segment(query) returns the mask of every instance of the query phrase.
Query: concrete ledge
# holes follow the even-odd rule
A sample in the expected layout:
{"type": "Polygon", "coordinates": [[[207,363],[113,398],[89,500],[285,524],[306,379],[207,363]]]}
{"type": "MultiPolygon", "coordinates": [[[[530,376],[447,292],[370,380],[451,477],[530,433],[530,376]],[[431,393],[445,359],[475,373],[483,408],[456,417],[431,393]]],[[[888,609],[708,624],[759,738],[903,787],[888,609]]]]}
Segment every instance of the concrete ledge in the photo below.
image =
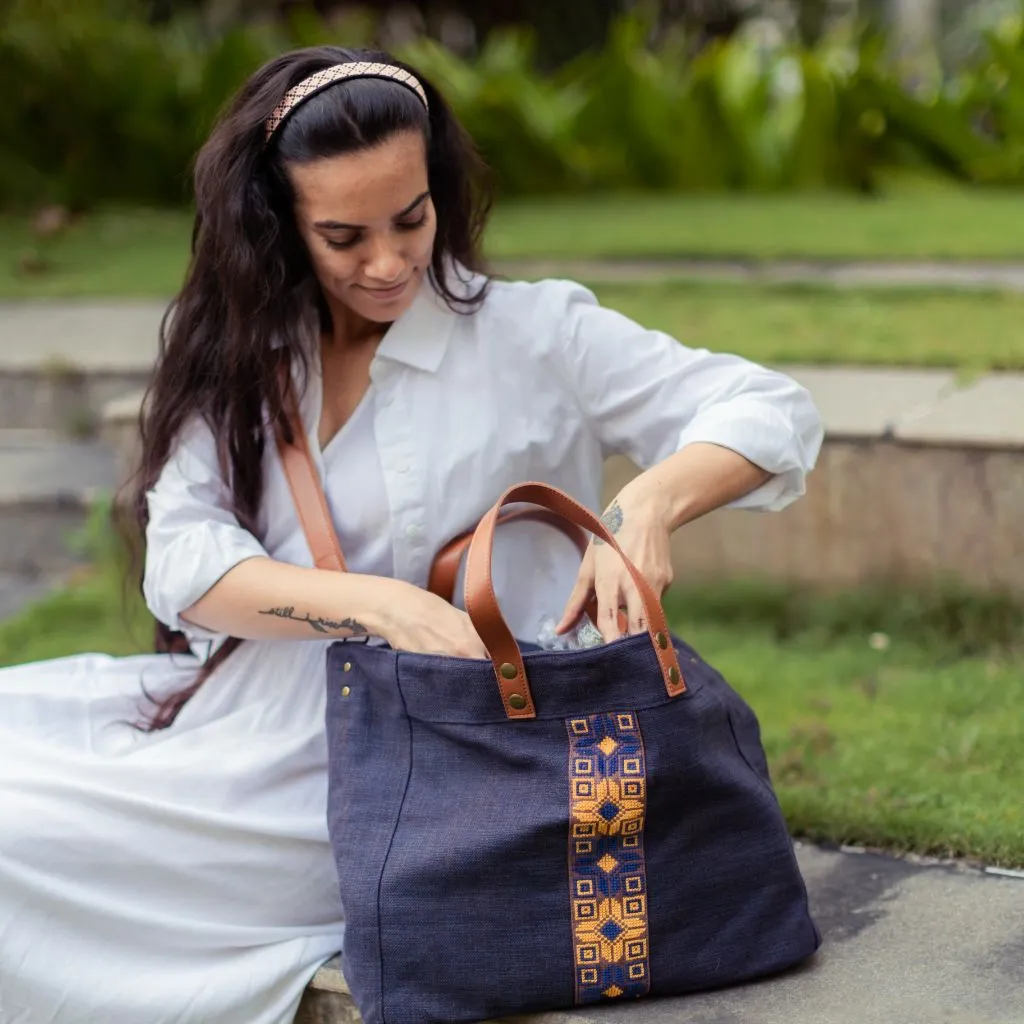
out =
{"type": "Polygon", "coordinates": [[[149,370],[118,370],[86,371],[74,365],[55,363],[34,368],[18,369],[0,368],[0,429],[38,429],[55,431],[66,436],[89,436],[98,428],[107,404],[128,392],[133,392],[145,385],[149,377],[149,370]]]}
{"type": "Polygon", "coordinates": [[[842,368],[793,365],[779,368],[811,391],[822,417],[829,439],[879,439],[887,437],[906,424],[914,422],[945,401],[956,391],[956,376],[952,371],[858,367],[842,368]]]}
{"type": "Polygon", "coordinates": [[[117,480],[113,453],[101,442],[60,440],[44,434],[24,431],[0,431],[0,571],[28,577],[62,572],[80,561],[80,556],[69,544],[70,535],[86,523],[93,503],[102,495],[112,492],[117,480]]]}
{"type": "Polygon", "coordinates": [[[1024,449],[1024,374],[1001,374],[981,378],[964,388],[947,392],[942,399],[921,410],[920,415],[908,418],[896,425],[895,436],[902,441],[936,445],[973,446],[984,448],[1024,449]]]}
{"type": "Polygon", "coordinates": [[[855,288],[900,289],[912,288],[1024,292],[1024,264],[1018,262],[939,260],[885,261],[876,260],[715,258],[613,258],[595,259],[566,258],[508,259],[495,261],[495,271],[512,279],[567,278],[591,284],[646,283],[679,280],[722,281],[751,284],[789,284],[855,288]]]}
{"type": "Polygon", "coordinates": [[[107,402],[147,383],[157,352],[159,326],[167,301],[108,302],[66,302],[47,300],[2,303],[0,319],[0,429],[21,428],[46,429],[81,437],[93,431],[107,402]]]}
{"type": "Polygon", "coordinates": [[[156,359],[160,323],[169,302],[162,300],[66,301],[47,299],[3,302],[0,309],[0,371],[27,371],[50,365],[74,366],[87,373],[149,373],[156,359]]]}
{"type": "MultiPolygon", "coordinates": [[[[673,539],[677,580],[720,579],[764,574],[790,582],[830,588],[880,581],[926,583],[946,574],[983,589],[1005,589],[1024,595],[1024,375],[992,375],[960,388],[951,371],[786,367],[786,371],[810,389],[826,423],[827,439],[806,496],[781,514],[761,514],[722,510],[679,531],[673,539]]],[[[107,406],[102,433],[118,453],[121,477],[137,457],[138,394],[107,406]]],[[[605,497],[609,501],[637,470],[626,459],[614,458],[606,464],[605,497]]]]}
{"type": "MultiPolygon", "coordinates": [[[[766,514],[721,510],[683,528],[672,537],[676,581],[717,580],[765,575],[779,580],[826,588],[848,587],[877,581],[927,584],[942,576],[952,576],[982,590],[1007,590],[1024,596],[1024,450],[1005,451],[913,446],[892,442],[827,441],[804,498],[780,513],[766,514]]],[[[608,465],[605,494],[610,498],[637,470],[625,460],[615,460],[608,465]]]]}

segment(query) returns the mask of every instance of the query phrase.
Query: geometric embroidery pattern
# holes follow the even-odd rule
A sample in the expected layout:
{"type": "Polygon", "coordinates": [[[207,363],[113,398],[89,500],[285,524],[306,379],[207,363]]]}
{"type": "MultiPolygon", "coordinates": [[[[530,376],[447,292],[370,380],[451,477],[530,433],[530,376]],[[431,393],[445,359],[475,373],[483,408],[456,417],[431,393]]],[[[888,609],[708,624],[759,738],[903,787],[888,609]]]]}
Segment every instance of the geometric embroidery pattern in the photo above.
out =
{"type": "Polygon", "coordinates": [[[570,812],[569,857],[573,935],[575,955],[575,995],[578,1006],[609,999],[636,998],[647,994],[650,988],[649,936],[643,834],[646,809],[646,764],[642,737],[635,713],[614,713],[568,719],[570,812]]]}

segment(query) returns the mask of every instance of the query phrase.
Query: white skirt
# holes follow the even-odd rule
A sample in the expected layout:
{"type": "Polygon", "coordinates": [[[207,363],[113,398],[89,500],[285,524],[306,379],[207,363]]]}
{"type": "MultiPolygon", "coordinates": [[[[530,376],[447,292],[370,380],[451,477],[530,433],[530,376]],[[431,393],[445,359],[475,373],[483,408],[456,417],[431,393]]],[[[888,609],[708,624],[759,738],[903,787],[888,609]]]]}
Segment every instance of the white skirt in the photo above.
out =
{"type": "Polygon", "coordinates": [[[131,727],[145,707],[141,687],[159,696],[188,685],[198,665],[191,657],[153,655],[121,659],[88,655],[0,670],[0,1024],[290,1024],[306,985],[319,964],[340,949],[343,925],[335,869],[326,832],[326,748],[324,730],[324,642],[244,644],[186,706],[170,730],[146,734],[131,727]]]}

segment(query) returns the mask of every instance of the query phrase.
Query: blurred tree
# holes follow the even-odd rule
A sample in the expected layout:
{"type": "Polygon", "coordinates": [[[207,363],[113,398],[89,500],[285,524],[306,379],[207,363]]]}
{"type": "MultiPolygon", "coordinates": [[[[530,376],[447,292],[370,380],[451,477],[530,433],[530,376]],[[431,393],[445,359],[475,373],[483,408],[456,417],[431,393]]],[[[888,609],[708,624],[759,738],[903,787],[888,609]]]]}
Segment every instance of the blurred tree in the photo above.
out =
{"type": "MultiPolygon", "coordinates": [[[[633,5],[627,0],[474,0],[408,0],[403,6],[415,9],[428,27],[440,25],[446,15],[457,15],[472,22],[477,40],[483,39],[496,28],[512,25],[529,25],[536,33],[538,62],[542,68],[550,70],[587,51],[603,45],[612,21],[633,5]]],[[[365,6],[381,12],[399,5],[383,0],[373,0],[365,6]]]]}
{"type": "Polygon", "coordinates": [[[273,14],[284,15],[299,9],[312,10],[327,17],[346,8],[360,7],[382,18],[393,13],[408,12],[429,31],[445,23],[446,16],[456,16],[472,24],[476,40],[484,39],[493,29],[511,25],[530,25],[536,33],[538,61],[542,67],[549,70],[589,50],[603,45],[610,25],[615,18],[636,5],[633,0],[465,0],[340,0],[143,0],[153,21],[167,21],[179,13],[201,11],[207,24],[223,25],[273,14]]]}
{"type": "Polygon", "coordinates": [[[715,38],[728,38],[736,32],[750,12],[751,6],[750,0],[659,0],[656,4],[655,34],[660,38],[673,28],[679,26],[685,29],[698,47],[715,38]]]}
{"type": "Polygon", "coordinates": [[[797,25],[800,38],[802,43],[807,46],[813,46],[817,44],[824,32],[830,12],[830,5],[829,0],[797,0],[797,25]]]}

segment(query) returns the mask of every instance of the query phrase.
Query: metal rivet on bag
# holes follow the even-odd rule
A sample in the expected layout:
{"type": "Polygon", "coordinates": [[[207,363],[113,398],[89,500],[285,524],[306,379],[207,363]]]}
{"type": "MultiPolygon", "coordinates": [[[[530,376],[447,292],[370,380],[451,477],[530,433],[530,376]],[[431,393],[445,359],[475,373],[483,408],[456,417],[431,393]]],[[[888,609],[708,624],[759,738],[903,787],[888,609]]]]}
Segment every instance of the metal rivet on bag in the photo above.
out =
{"type": "Polygon", "coordinates": [[[509,663],[503,663],[500,668],[500,672],[503,677],[507,679],[514,679],[517,675],[517,668],[513,665],[509,663]]]}
{"type": "Polygon", "coordinates": [[[674,686],[680,682],[680,671],[673,665],[669,670],[668,676],[670,681],[674,686]]]}
{"type": "Polygon", "coordinates": [[[346,686],[341,689],[341,695],[344,697],[349,697],[351,693],[350,687],[346,686]]]}
{"type": "Polygon", "coordinates": [[[343,672],[349,672],[352,670],[352,666],[351,662],[346,662],[343,666],[343,672]]]}
{"type": "Polygon", "coordinates": [[[514,693],[508,697],[508,702],[511,707],[516,710],[521,710],[525,708],[527,704],[526,698],[520,694],[514,693]]]}
{"type": "Polygon", "coordinates": [[[659,632],[656,637],[657,642],[660,648],[664,650],[668,645],[668,639],[665,633],[659,632]]]}

